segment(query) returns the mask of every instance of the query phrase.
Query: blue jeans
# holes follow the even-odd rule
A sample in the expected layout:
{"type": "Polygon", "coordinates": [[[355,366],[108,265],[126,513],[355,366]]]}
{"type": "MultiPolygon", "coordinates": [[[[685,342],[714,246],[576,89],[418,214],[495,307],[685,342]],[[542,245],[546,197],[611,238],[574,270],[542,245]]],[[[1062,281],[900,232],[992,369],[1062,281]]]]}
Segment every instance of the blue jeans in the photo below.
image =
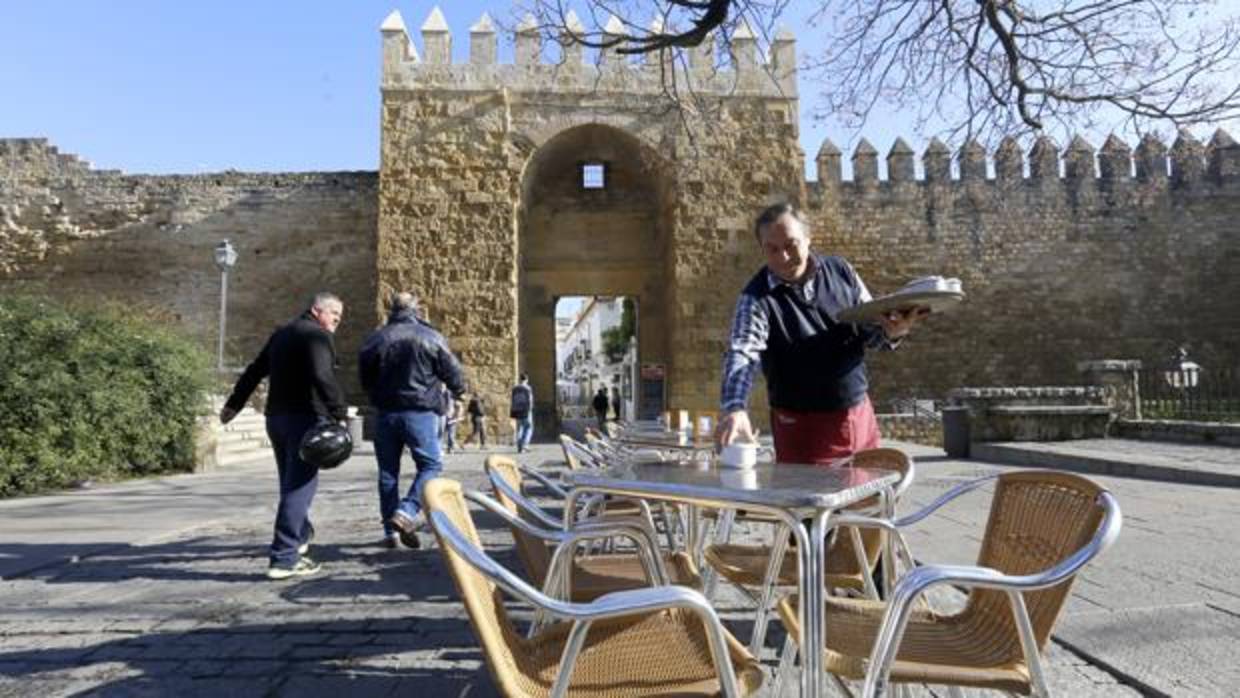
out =
{"type": "Polygon", "coordinates": [[[275,456],[279,478],[279,497],[270,552],[270,561],[273,566],[288,567],[295,565],[299,557],[297,550],[300,545],[307,541],[313,530],[309,517],[309,510],[316,492],[318,483],[318,468],[302,461],[298,455],[299,446],[304,434],[317,422],[314,414],[274,414],[266,416],[266,428],[275,456]]]}
{"type": "Polygon", "coordinates": [[[374,445],[378,466],[378,486],[381,516],[385,534],[392,534],[395,530],[390,523],[391,518],[398,510],[414,518],[421,509],[420,496],[425,483],[440,474],[442,467],[439,439],[439,415],[433,411],[409,411],[380,412],[376,424],[374,445]],[[417,474],[403,499],[399,495],[400,459],[407,445],[417,469],[417,474]]]}
{"type": "Polygon", "coordinates": [[[516,444],[518,451],[523,451],[528,448],[530,442],[533,434],[533,418],[532,413],[524,417],[516,420],[517,429],[516,434],[516,444]]]}

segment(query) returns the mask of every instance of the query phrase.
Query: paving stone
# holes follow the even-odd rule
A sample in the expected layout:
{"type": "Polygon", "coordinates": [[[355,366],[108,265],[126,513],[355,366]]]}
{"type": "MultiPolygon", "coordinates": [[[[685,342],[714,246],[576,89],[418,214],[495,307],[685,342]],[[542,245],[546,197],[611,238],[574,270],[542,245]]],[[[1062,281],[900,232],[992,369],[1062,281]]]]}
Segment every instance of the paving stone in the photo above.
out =
{"type": "Polygon", "coordinates": [[[1127,609],[1104,613],[1080,614],[1066,618],[1057,630],[1057,635],[1063,642],[1086,651],[1109,666],[1118,668],[1141,684],[1170,695],[1233,696],[1240,681],[1240,665],[1236,661],[1236,648],[1240,646],[1240,624],[1234,616],[1202,604],[1186,604],[1143,609],[1127,609]],[[1174,663],[1166,662],[1167,656],[1176,656],[1174,663]]]}
{"type": "MultiPolygon", "coordinates": [[[[103,695],[297,695],[301,696],[376,695],[495,696],[479,648],[436,550],[387,552],[377,549],[372,461],[367,458],[325,478],[313,511],[320,538],[314,547],[326,570],[314,578],[274,584],[262,577],[270,528],[270,494],[252,483],[270,477],[269,463],[233,476],[248,483],[252,504],[221,512],[192,530],[169,533],[30,578],[7,581],[0,588],[6,622],[0,624],[0,697],[103,695]]],[[[1240,545],[1240,508],[1233,491],[1100,477],[1119,497],[1128,521],[1119,542],[1079,578],[1057,633],[1073,650],[1052,643],[1047,658],[1048,680],[1058,696],[1139,696],[1141,681],[1173,694],[1215,695],[1220,684],[1198,680],[1196,668],[1240,653],[1235,627],[1240,614],[1240,560],[1223,553],[1240,545]],[[1150,635],[1141,651],[1126,649],[1118,639],[1143,630],[1150,635]]],[[[972,563],[975,559],[991,495],[982,490],[915,526],[909,535],[916,554],[927,561],[972,563]]],[[[1002,468],[949,460],[922,451],[917,480],[900,510],[908,513],[961,482],[1002,468]]],[[[722,585],[717,600],[726,623],[746,640],[751,622],[749,604],[739,592],[722,585]]],[[[500,560],[520,571],[507,530],[481,525],[483,541],[500,560]]],[[[473,453],[449,460],[449,472],[474,488],[486,485],[479,457],[473,453]]],[[[772,665],[783,633],[774,627],[763,657],[772,665]]],[[[766,540],[770,529],[737,530],[737,540],[766,540]]],[[[554,458],[554,449],[539,445],[530,455],[530,463],[554,458]]],[[[520,604],[507,605],[522,628],[532,615],[520,604]]],[[[210,497],[209,483],[182,495],[210,497]]],[[[944,695],[919,689],[916,695],[944,695]]]]}

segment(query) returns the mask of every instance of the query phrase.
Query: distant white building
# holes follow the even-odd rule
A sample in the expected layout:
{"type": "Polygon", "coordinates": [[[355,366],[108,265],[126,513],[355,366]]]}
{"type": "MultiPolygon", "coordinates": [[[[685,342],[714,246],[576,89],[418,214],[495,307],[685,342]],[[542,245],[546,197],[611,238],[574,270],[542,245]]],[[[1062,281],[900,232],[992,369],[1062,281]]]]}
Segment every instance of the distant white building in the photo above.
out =
{"type": "Polygon", "coordinates": [[[622,325],[624,297],[598,297],[587,300],[573,318],[557,318],[556,333],[557,397],[562,413],[568,416],[586,416],[590,414],[590,403],[599,387],[606,388],[609,402],[620,396],[622,407],[620,413],[626,419],[632,419],[632,395],[633,375],[636,365],[636,352],[632,347],[616,362],[610,362],[604,347],[604,334],[608,329],[622,325]]]}

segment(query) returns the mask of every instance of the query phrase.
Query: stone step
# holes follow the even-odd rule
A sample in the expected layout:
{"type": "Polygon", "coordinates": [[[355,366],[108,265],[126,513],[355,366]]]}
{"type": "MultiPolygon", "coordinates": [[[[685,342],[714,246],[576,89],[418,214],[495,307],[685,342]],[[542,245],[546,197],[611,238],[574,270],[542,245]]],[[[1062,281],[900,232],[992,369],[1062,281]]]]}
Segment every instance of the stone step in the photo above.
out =
{"type": "Polygon", "coordinates": [[[270,443],[265,440],[247,440],[245,441],[221,441],[217,446],[217,456],[221,458],[239,453],[244,453],[253,451],[258,452],[269,452],[270,448],[270,443]]]}
{"type": "Polygon", "coordinates": [[[220,442],[235,441],[240,441],[267,440],[268,436],[266,430],[262,429],[251,429],[247,430],[243,430],[224,432],[219,435],[220,442]]]}
{"type": "Polygon", "coordinates": [[[227,467],[240,464],[263,460],[272,461],[273,457],[270,448],[263,449],[254,449],[227,454],[220,453],[217,457],[217,467],[227,467]]]}

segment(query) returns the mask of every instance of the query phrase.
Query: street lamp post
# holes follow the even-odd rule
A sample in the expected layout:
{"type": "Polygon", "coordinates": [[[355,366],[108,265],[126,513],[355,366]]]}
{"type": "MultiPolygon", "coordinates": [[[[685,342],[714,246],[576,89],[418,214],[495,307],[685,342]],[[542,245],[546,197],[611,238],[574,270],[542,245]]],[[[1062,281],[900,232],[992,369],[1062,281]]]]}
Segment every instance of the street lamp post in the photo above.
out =
{"type": "Polygon", "coordinates": [[[221,285],[219,319],[219,328],[217,362],[217,369],[221,374],[224,370],[224,350],[226,330],[227,288],[228,275],[229,271],[235,264],[237,260],[237,252],[226,238],[214,248],[214,261],[221,274],[221,285]]]}

